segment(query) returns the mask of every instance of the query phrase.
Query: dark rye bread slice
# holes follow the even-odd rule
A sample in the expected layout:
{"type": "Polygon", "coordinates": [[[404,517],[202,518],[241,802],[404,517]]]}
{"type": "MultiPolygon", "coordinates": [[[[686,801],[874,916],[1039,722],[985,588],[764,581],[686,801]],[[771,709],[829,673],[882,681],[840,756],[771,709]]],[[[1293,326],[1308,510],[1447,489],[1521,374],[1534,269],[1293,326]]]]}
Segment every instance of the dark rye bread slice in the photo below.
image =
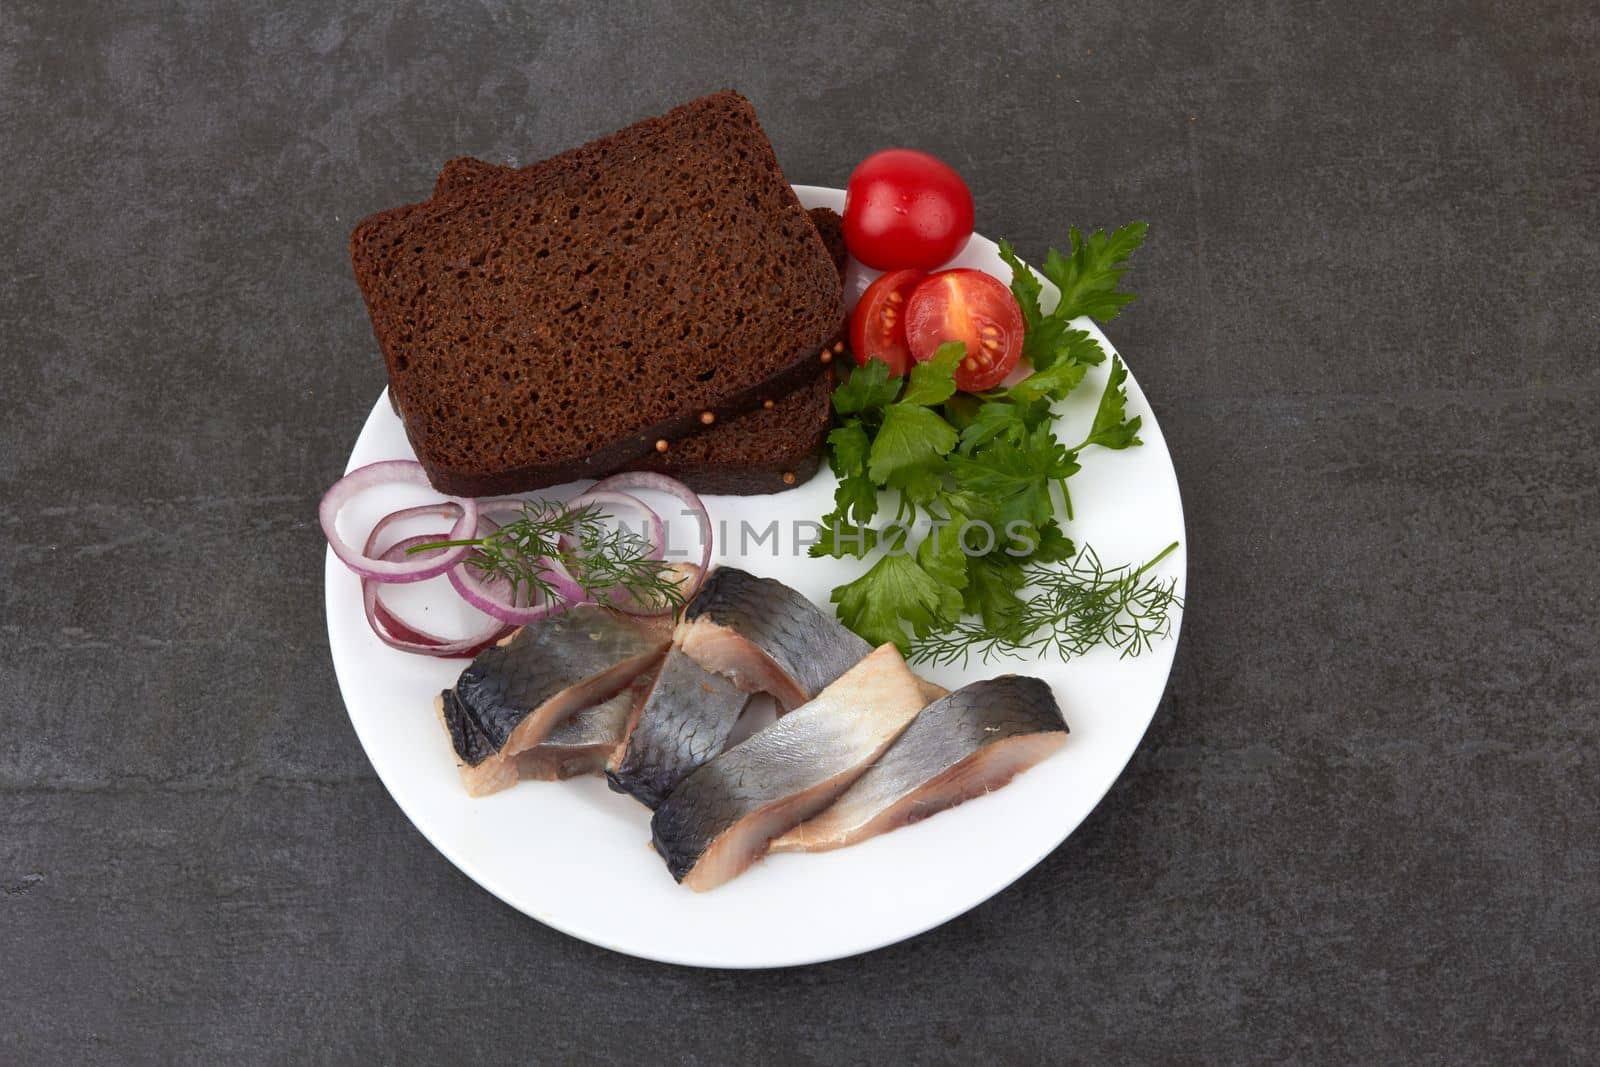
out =
{"type": "Polygon", "coordinates": [[[675,478],[701,493],[747,495],[779,492],[805,483],[817,472],[832,419],[831,396],[835,379],[826,368],[809,384],[773,401],[773,408],[759,408],[672,443],[666,453],[651,453],[626,465],[622,469],[654,471],[675,478]]]}
{"type": "MultiPolygon", "coordinates": [[[[758,408],[671,442],[666,453],[654,453],[625,465],[623,469],[648,470],[666,474],[703,493],[743,495],[777,492],[803,483],[816,473],[831,420],[831,392],[834,378],[818,361],[822,373],[812,382],[780,398],[771,398],[758,408]]],[[[433,196],[448,196],[475,182],[511,169],[467,156],[449,160],[438,174],[433,196]]],[[[816,208],[807,212],[842,276],[847,258],[840,215],[827,208],[816,208]]]]}
{"type": "MultiPolygon", "coordinates": [[[[700,492],[739,495],[777,492],[806,482],[817,472],[832,419],[833,373],[829,364],[821,364],[821,372],[812,383],[773,401],[770,409],[765,406],[674,442],[665,454],[651,454],[628,465],[627,469],[652,470],[674,477],[700,492]]],[[[844,242],[841,216],[829,209],[818,208],[809,213],[842,279],[848,255],[844,242]]],[[[843,353],[843,331],[835,342],[835,360],[851,358],[843,353]]]]}
{"type": "Polygon", "coordinates": [[[831,209],[817,208],[808,212],[828,252],[830,257],[842,279],[846,269],[848,258],[848,249],[844,238],[842,217],[831,209]]]}
{"type": "MultiPolygon", "coordinates": [[[[473,157],[455,157],[445,163],[436,179],[433,196],[438,197],[451,195],[481,180],[510,172],[516,168],[492,163],[473,157]]],[[[814,208],[807,211],[837,270],[842,277],[846,267],[848,252],[844,237],[841,216],[830,208],[814,208]]]]}
{"type": "Polygon", "coordinates": [[[842,287],[826,249],[786,181],[747,100],[725,91],[530,167],[478,180],[450,195],[364,219],[351,238],[352,258],[409,438],[436,488],[457,495],[494,495],[605,473],[699,427],[704,413],[726,420],[814,379],[819,354],[843,322],[842,287]]]}

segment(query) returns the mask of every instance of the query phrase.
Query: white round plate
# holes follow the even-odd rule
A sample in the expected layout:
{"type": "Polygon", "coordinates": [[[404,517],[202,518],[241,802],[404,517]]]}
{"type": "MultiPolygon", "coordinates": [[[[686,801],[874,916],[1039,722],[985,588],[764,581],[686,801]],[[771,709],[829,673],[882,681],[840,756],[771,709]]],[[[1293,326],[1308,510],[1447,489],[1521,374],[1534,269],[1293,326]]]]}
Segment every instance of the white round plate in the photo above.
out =
{"type": "MultiPolygon", "coordinates": [[[[456,867],[511,906],[565,933],[623,953],[672,963],[712,967],[776,967],[829,960],[871,950],[924,932],[983,902],[1033,867],[1081,823],[1121,773],[1154,715],[1173,661],[1178,629],[1140,658],[1122,659],[1104,647],[1075,661],[1011,661],[923,670],[925,675],[950,688],[1005,672],[1033,673],[1051,683],[1072,732],[1064,748],[1002,789],[864,844],[823,854],[776,854],[718,890],[700,894],[676,885],[649,845],[649,811],[596,778],[523,783],[485,799],[466,796],[432,701],[460,672],[463,662],[408,655],[382,646],[364,623],[357,578],[327,553],[326,604],[332,660],[355,731],[377,773],[408,818],[456,867]]],[[[1164,439],[1141,389],[1128,377],[1129,412],[1141,416],[1143,446],[1120,452],[1090,449],[1070,484],[1077,519],[1065,527],[1074,540],[1094,546],[1107,566],[1144,561],[1185,535],[1178,486],[1164,439]]],[[[831,610],[829,590],[866,569],[856,561],[807,558],[792,552],[794,522],[816,520],[830,510],[835,479],[826,467],[800,489],[765,497],[706,497],[711,516],[728,529],[713,560],[779,579],[831,610]],[[776,518],[783,543],[738,544],[741,519],[762,531],[776,518]]],[[[384,459],[414,458],[400,423],[380,395],[351,454],[349,468],[384,459]]],[[[1109,359],[1059,408],[1063,441],[1087,430],[1107,372],[1109,359]]],[[[347,537],[358,535],[379,513],[426,498],[398,488],[372,493],[349,509],[347,537]]],[[[955,264],[1010,277],[992,242],[975,236],[955,264]]],[[[445,616],[459,603],[440,579],[408,595],[434,598],[425,605],[445,616]]],[[[842,190],[796,186],[806,207],[843,208],[842,190]]],[[[1184,587],[1186,555],[1182,545],[1153,572],[1184,587]]]]}

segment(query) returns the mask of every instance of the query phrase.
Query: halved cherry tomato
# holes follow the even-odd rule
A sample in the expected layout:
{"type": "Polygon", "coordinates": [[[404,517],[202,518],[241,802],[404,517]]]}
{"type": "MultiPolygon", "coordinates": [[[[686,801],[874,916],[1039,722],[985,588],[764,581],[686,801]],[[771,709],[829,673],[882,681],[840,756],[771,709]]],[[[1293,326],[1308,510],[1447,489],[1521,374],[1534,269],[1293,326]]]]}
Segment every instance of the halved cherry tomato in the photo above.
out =
{"type": "Polygon", "coordinates": [[[849,177],[843,220],[844,237],[852,255],[862,263],[879,270],[914,268],[930,271],[954,258],[965,246],[973,231],[974,207],[970,191],[956,171],[934,156],[914,150],[897,148],[879,151],[862,160],[849,177]]]}
{"type": "Polygon", "coordinates": [[[911,353],[907,343],[905,312],[910,294],[927,275],[918,270],[900,270],[881,275],[864,291],[854,310],[851,321],[851,346],[858,364],[863,366],[872,358],[883,359],[893,375],[905,375],[911,363],[911,353]]]}
{"type": "Polygon", "coordinates": [[[1020,308],[1006,285],[985,272],[963,268],[934,273],[918,285],[907,301],[904,318],[907,340],[912,355],[919,363],[931,359],[940,345],[950,341],[963,341],[967,352],[955,375],[955,383],[962,391],[977,392],[998,385],[1018,362],[1023,348],[1024,326],[1020,308]]]}

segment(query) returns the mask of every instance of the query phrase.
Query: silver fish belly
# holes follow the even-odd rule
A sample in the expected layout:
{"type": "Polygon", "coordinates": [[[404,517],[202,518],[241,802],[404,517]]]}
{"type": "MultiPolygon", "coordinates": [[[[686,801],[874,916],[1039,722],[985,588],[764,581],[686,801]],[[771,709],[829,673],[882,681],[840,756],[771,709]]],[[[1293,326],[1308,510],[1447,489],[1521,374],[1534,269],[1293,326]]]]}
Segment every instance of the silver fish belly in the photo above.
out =
{"type": "Polygon", "coordinates": [[[637,703],[644,698],[643,688],[637,680],[634,684],[601,703],[580,710],[551,730],[544,740],[514,757],[519,779],[554,780],[601,773],[623,739],[628,721],[637,703]]]}

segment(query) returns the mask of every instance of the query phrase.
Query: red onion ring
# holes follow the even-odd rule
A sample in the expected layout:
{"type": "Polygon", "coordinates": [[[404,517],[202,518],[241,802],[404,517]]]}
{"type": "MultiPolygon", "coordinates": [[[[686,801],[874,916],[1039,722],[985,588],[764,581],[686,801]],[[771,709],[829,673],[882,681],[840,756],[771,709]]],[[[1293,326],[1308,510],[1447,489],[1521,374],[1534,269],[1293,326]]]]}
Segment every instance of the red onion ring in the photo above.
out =
{"type": "MultiPolygon", "coordinates": [[[[533,622],[586,600],[582,589],[558,560],[548,557],[539,560],[549,582],[556,589],[557,597],[522,605],[514,601],[515,590],[502,578],[485,579],[469,564],[475,549],[469,549],[466,558],[448,570],[449,581],[463,599],[474,608],[506,624],[518,626],[533,622]]],[[[489,513],[521,511],[524,502],[516,498],[497,498],[481,502],[477,536],[482,537],[497,526],[489,513]]]]}
{"type": "MultiPolygon", "coordinates": [[[[497,642],[514,628],[492,617],[485,628],[461,638],[444,638],[412,625],[401,618],[378,598],[382,583],[363,577],[361,583],[364,611],[369,626],[383,644],[406,652],[444,658],[459,657],[470,658],[497,642]]],[[[398,512],[385,518],[369,537],[365,552],[368,557],[388,561],[405,559],[408,548],[447,539],[445,533],[406,537],[374,557],[381,528],[403,517],[414,517],[418,514],[444,510],[454,505],[430,505],[398,512]]],[[[434,555],[446,551],[435,549],[434,555]]]]}
{"type": "Polygon", "coordinates": [[[592,488],[586,492],[568,502],[566,508],[573,511],[589,505],[631,507],[639,510],[648,520],[649,532],[646,537],[656,558],[661,558],[665,548],[665,529],[661,516],[636,497],[626,493],[592,488]]]}
{"type": "MultiPolygon", "coordinates": [[[[453,500],[404,508],[386,515],[377,522],[369,533],[362,552],[365,557],[375,560],[385,560],[392,556],[396,559],[421,559],[430,561],[445,550],[437,550],[432,554],[419,555],[402,553],[395,557],[392,547],[388,546],[380,551],[379,544],[385,531],[394,524],[416,518],[437,517],[452,519],[459,517],[461,509],[453,500]]],[[[441,533],[434,537],[422,540],[408,538],[414,545],[453,540],[449,533],[441,533]]],[[[476,525],[477,533],[464,536],[482,536],[482,528],[486,520],[482,517],[480,505],[480,513],[476,525]]]]}
{"type": "MultiPolygon", "coordinates": [[[[515,497],[478,501],[461,497],[403,509],[385,516],[373,526],[360,553],[339,536],[336,524],[341,509],[355,496],[375,486],[394,483],[428,486],[425,470],[415,461],[384,461],[356,468],[329,488],[319,504],[319,522],[334,554],[360,577],[365,617],[374,634],[388,646],[412,653],[443,657],[469,657],[496,643],[515,628],[590,599],[557,557],[540,560],[557,595],[527,604],[516,604],[511,584],[500,578],[485,580],[471,573],[468,563],[476,549],[466,544],[410,555],[407,550],[426,544],[480,538],[500,527],[490,514],[522,509],[524,501],[515,497]],[[445,573],[461,597],[493,621],[482,629],[458,640],[441,637],[406,622],[379,599],[379,585],[422,581],[445,573]],[[388,528],[408,518],[456,516],[454,525],[446,533],[409,536],[379,551],[388,528]]],[[[629,472],[605,478],[566,505],[636,508],[647,518],[652,555],[664,563],[667,554],[666,527],[660,515],[626,489],[662,492],[682,502],[700,525],[702,553],[699,565],[682,563],[684,599],[692,599],[705,579],[712,552],[712,527],[705,505],[693,491],[678,481],[650,472],[629,472]]],[[[615,603],[617,609],[643,615],[664,614],[671,606],[650,609],[615,603]]]]}
{"type": "Polygon", "coordinates": [[[525,605],[512,601],[513,591],[504,579],[496,578],[488,582],[473,574],[469,563],[459,564],[448,572],[450,582],[464,600],[478,610],[513,626],[525,625],[586,601],[581,588],[557,561],[547,557],[542,560],[547,580],[556,590],[557,596],[552,599],[542,597],[525,605]]]}
{"type": "MultiPolygon", "coordinates": [[[[602,492],[636,490],[656,491],[673,497],[683,503],[690,513],[694,515],[700,528],[702,543],[702,552],[697,574],[691,577],[683,591],[686,604],[697,593],[708,571],[713,547],[712,524],[705,506],[696,493],[684,484],[666,476],[650,472],[635,471],[620,473],[601,480],[589,489],[588,495],[602,492]]],[[[665,538],[663,537],[663,559],[665,550],[665,538]]]]}
{"type": "MultiPolygon", "coordinates": [[[[401,561],[374,558],[369,554],[357,551],[340,537],[336,523],[339,512],[353,497],[375,486],[389,484],[412,484],[428,487],[427,476],[421,464],[414,461],[383,461],[361,467],[347,474],[326,491],[319,505],[320,524],[333,552],[349,568],[364,579],[381,582],[416,582],[445,573],[465,559],[470,550],[467,546],[457,546],[434,555],[430,554],[401,561]]],[[[469,498],[449,498],[448,505],[460,510],[459,518],[443,540],[465,539],[477,528],[478,504],[469,498]]],[[[406,513],[416,514],[416,509],[405,509],[406,513]]]]}

